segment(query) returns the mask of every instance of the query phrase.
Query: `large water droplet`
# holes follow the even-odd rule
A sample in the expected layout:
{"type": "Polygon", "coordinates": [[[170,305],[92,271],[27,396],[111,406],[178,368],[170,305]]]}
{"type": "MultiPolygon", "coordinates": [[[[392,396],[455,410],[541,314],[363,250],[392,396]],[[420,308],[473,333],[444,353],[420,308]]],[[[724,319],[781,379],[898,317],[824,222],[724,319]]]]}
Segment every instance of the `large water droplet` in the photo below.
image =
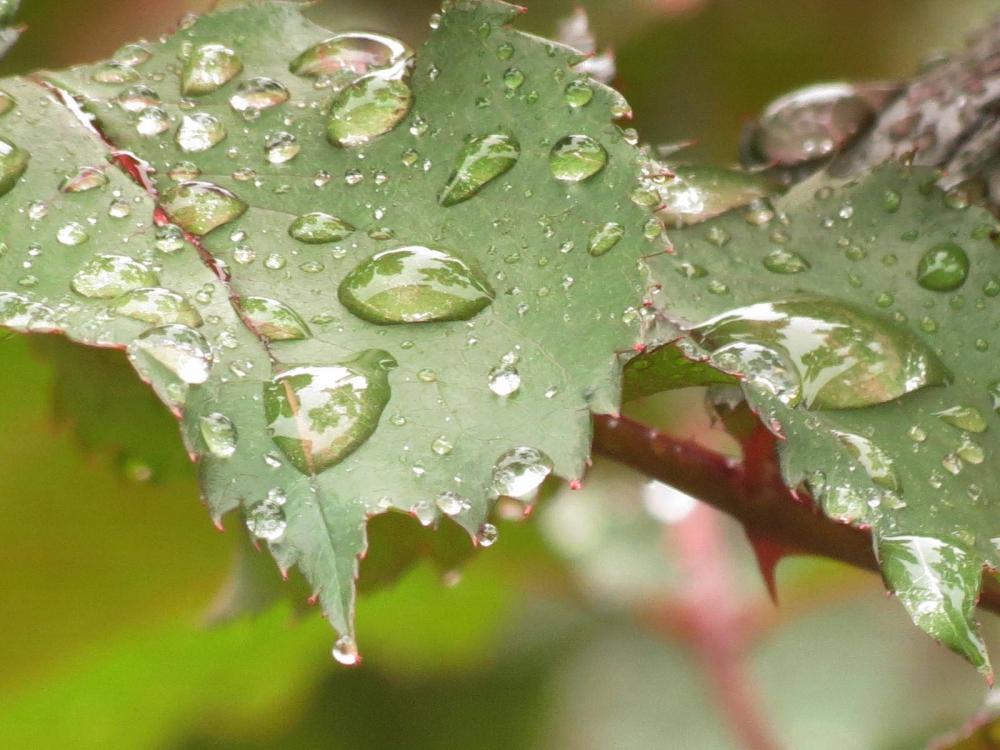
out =
{"type": "Polygon", "coordinates": [[[388,36],[364,33],[346,33],[329,38],[308,48],[291,62],[289,69],[293,74],[306,77],[325,77],[342,78],[346,81],[372,72],[390,68],[413,53],[403,42],[388,36]]]}
{"type": "Polygon", "coordinates": [[[79,168],[65,178],[60,184],[59,189],[61,192],[70,194],[83,192],[102,187],[108,184],[109,179],[103,170],[99,168],[86,166],[79,168]]]}
{"type": "Polygon", "coordinates": [[[675,176],[662,182],[648,181],[649,186],[658,193],[660,204],[655,212],[668,226],[682,227],[701,222],[740,206],[747,205],[782,190],[781,184],[765,176],[717,167],[701,166],[681,166],[673,169],[675,176]]]}
{"type": "Polygon", "coordinates": [[[381,324],[468,320],[492,303],[494,293],[481,270],[474,264],[447,252],[420,246],[409,246],[379,253],[362,262],[345,277],[338,289],[339,299],[352,313],[369,322],[381,324]]]}
{"type": "Polygon", "coordinates": [[[170,118],[167,112],[163,108],[155,106],[150,106],[140,111],[137,116],[135,123],[137,132],[141,135],[147,137],[157,136],[167,131],[170,126],[170,118]]]}
{"type": "Polygon", "coordinates": [[[928,250],[920,259],[917,270],[917,282],[926,289],[934,291],[951,291],[961,287],[964,283],[969,271],[969,259],[964,249],[955,243],[947,242],[936,245],[928,250]]]}
{"type": "Polygon", "coordinates": [[[128,345],[128,355],[137,371],[154,389],[163,401],[177,412],[183,405],[188,386],[207,382],[212,367],[213,355],[211,347],[202,335],[189,327],[177,323],[152,328],[141,334],[128,345]]]}
{"type": "Polygon", "coordinates": [[[492,476],[492,487],[495,494],[517,499],[524,498],[537,489],[553,469],[553,463],[547,455],[536,449],[529,447],[516,447],[502,454],[493,467],[492,476]]]}
{"type": "Polygon", "coordinates": [[[592,100],[594,94],[592,86],[584,80],[575,80],[567,84],[564,90],[564,96],[568,105],[575,108],[579,108],[584,106],[592,100]]]}
{"type": "Polygon", "coordinates": [[[205,151],[221,142],[227,135],[226,129],[220,120],[213,115],[202,112],[198,112],[184,116],[175,134],[175,141],[182,150],[189,153],[195,153],[205,151]]]}
{"type": "Polygon", "coordinates": [[[591,233],[588,242],[588,250],[591,255],[595,257],[602,256],[613,248],[621,239],[624,235],[624,227],[620,224],[616,222],[608,222],[594,229],[591,233]]]}
{"type": "Polygon", "coordinates": [[[240,112],[259,111],[286,102],[290,97],[288,90],[284,85],[274,79],[263,77],[255,77],[242,82],[237,87],[234,94],[229,98],[230,106],[235,110],[240,112]]]}
{"type": "Polygon", "coordinates": [[[320,212],[313,212],[296,217],[290,225],[288,231],[291,237],[301,242],[309,244],[321,244],[340,241],[344,239],[355,230],[353,226],[339,218],[320,212]]]}
{"type": "Polygon", "coordinates": [[[75,246],[87,242],[90,238],[89,234],[83,226],[77,222],[70,222],[59,228],[56,235],[57,241],[61,244],[69,246],[75,246]]]}
{"type": "Polygon", "coordinates": [[[230,192],[212,183],[197,181],[186,181],[170,187],[160,195],[160,205],[170,219],[189,233],[196,235],[204,235],[216,228],[234,220],[243,214],[249,206],[230,192]]]}
{"type": "Polygon", "coordinates": [[[603,169],[607,162],[607,152],[599,142],[589,136],[583,135],[570,135],[561,139],[552,147],[549,157],[549,163],[552,174],[558,180],[569,182],[581,182],[595,175],[603,169]]]}
{"type": "Polygon", "coordinates": [[[306,322],[292,309],[284,303],[264,297],[244,297],[239,302],[239,308],[255,333],[270,341],[307,339],[312,336],[306,322]]]}
{"type": "Polygon", "coordinates": [[[243,65],[241,58],[236,52],[222,44],[204,44],[193,49],[185,62],[181,75],[181,92],[186,96],[202,96],[216,91],[241,72],[243,65]]]}
{"type": "Polygon", "coordinates": [[[215,412],[199,418],[201,433],[206,445],[211,453],[220,458],[231,458],[235,453],[237,448],[238,436],[236,428],[230,419],[221,413],[215,412]]]}
{"type": "Polygon", "coordinates": [[[521,383],[521,378],[516,368],[511,364],[503,362],[491,369],[488,375],[488,385],[491,391],[495,394],[502,397],[506,397],[515,393],[520,389],[521,383]]]}
{"type": "Polygon", "coordinates": [[[412,90],[404,79],[406,68],[404,62],[389,70],[368,75],[344,88],[331,105],[327,127],[328,138],[335,145],[348,147],[362,145],[391,130],[406,116],[412,106],[413,98],[412,90]]]}
{"type": "Polygon", "coordinates": [[[30,157],[29,153],[7,140],[0,138],[0,196],[4,195],[14,188],[20,178],[28,167],[30,157]]]}
{"type": "Polygon", "coordinates": [[[54,311],[44,305],[12,292],[0,292],[0,326],[6,327],[26,332],[48,332],[57,328],[54,311]]]}
{"type": "Polygon", "coordinates": [[[97,255],[83,266],[72,279],[71,286],[74,291],[88,298],[114,298],[143,287],[149,287],[158,285],[157,275],[144,264],[128,256],[110,255],[97,255]]]}
{"type": "Polygon", "coordinates": [[[465,145],[458,155],[455,168],[438,198],[442,206],[452,206],[473,197],[483,186],[512,168],[516,163],[520,155],[520,147],[517,141],[510,135],[499,133],[475,138],[465,145]]]}
{"type": "Polygon", "coordinates": [[[133,319],[157,325],[177,323],[193,328],[200,327],[203,323],[201,315],[191,302],[183,295],[167,289],[156,287],[147,287],[133,290],[121,296],[112,303],[111,307],[116,313],[133,319]]]}
{"type": "Polygon", "coordinates": [[[247,529],[257,538],[269,541],[275,541],[283,535],[287,527],[287,522],[284,511],[287,499],[282,489],[273,489],[268,492],[267,497],[248,510],[246,518],[247,529]]]}
{"type": "Polygon", "coordinates": [[[318,474],[336,464],[358,448],[373,434],[391,394],[387,372],[396,362],[387,352],[380,350],[365,350],[350,360],[337,365],[324,367],[298,367],[280,374],[264,388],[264,400],[269,434],[275,443],[298,470],[305,474],[318,474]]]}
{"type": "Polygon", "coordinates": [[[875,484],[890,491],[898,493],[903,489],[892,460],[885,451],[868,439],[859,435],[833,430],[833,432],[848,451],[863,467],[875,484]]]}
{"type": "Polygon", "coordinates": [[[886,402],[926,386],[944,384],[948,378],[947,370],[935,354],[916,336],[884,319],[831,298],[801,298],[774,303],[760,303],[726,313],[696,327],[693,332],[711,346],[717,347],[740,342],[760,344],[784,353],[797,371],[803,386],[803,401],[810,409],[841,409],[858,408],[886,402]]]}

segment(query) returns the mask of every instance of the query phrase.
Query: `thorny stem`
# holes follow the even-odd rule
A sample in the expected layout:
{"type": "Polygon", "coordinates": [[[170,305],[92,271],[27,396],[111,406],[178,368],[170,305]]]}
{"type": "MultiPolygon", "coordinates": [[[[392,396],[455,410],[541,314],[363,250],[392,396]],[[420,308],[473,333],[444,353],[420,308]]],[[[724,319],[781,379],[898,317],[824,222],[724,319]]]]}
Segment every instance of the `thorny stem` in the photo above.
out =
{"type": "MultiPolygon", "coordinates": [[[[773,443],[765,448],[759,440],[753,447],[754,456],[748,462],[741,462],[712,451],[696,443],[679,439],[629,418],[602,415],[594,417],[594,450],[653,479],[664,482],[733,517],[741,523],[751,539],[772,543],[792,554],[818,555],[877,573],[879,569],[870,532],[837,522],[821,514],[818,509],[796,497],[783,483],[773,443]]],[[[990,577],[986,577],[979,606],[1000,615],[1000,586],[990,577]]]]}

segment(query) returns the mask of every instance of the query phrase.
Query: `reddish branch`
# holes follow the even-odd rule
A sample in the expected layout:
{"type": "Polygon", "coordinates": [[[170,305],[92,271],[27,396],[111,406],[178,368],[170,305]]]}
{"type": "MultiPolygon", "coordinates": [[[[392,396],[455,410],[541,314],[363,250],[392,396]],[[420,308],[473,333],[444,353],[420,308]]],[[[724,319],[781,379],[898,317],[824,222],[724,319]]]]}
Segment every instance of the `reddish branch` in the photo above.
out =
{"type": "MultiPolygon", "coordinates": [[[[752,542],[768,543],[791,554],[804,554],[822,556],[874,572],[879,570],[869,532],[828,519],[811,505],[796,499],[783,483],[773,443],[758,438],[750,442],[745,463],[714,452],[698,444],[678,439],[626,417],[597,416],[594,420],[594,450],[600,454],[674,487],[740,520],[752,542]]],[[[1000,585],[987,576],[980,602],[982,608],[1000,614],[1000,585]]]]}

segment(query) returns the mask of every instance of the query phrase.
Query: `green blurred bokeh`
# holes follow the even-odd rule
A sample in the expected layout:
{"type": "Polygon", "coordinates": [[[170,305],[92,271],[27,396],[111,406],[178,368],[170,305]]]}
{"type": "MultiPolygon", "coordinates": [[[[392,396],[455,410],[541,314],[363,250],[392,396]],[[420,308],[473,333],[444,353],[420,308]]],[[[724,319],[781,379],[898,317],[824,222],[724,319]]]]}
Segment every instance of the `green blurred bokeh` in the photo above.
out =
{"type": "MultiPolygon", "coordinates": [[[[173,424],[130,387],[119,353],[77,354],[55,341],[34,348],[23,336],[0,339],[0,586],[0,748],[235,750],[239,748],[587,749],[730,748],[739,746],[698,653],[681,638],[654,632],[639,612],[658,599],[669,600],[683,585],[659,524],[643,509],[644,479],[598,461],[585,491],[559,494],[527,524],[503,523],[500,542],[446,581],[428,564],[418,565],[398,586],[369,594],[359,604],[358,627],[365,664],[347,671],[329,658],[332,633],[320,617],[284,603],[224,624],[206,625],[208,610],[227,580],[238,534],[216,532],[205,513],[173,424]],[[103,381],[105,398],[80,388],[80,372],[103,381]]],[[[906,77],[928,51],[959,47],[963,35],[1000,9],[997,0],[596,0],[585,4],[601,42],[617,50],[621,88],[635,108],[635,127],[652,143],[699,139],[691,159],[733,161],[739,129],[769,98],[816,80],[906,77]]],[[[747,658],[759,707],[785,747],[797,750],[899,750],[923,747],[929,737],[960,725],[978,708],[986,690],[973,670],[911,628],[898,602],[886,601],[877,580],[816,561],[793,561],[781,567],[782,612],[776,613],[766,599],[749,550],[730,524],[719,521],[732,541],[733,586],[743,601],[774,621],[747,658]]],[[[100,59],[128,40],[164,34],[186,11],[206,9],[207,2],[26,0],[21,19],[31,28],[1,67],[4,75],[100,59]]],[[[435,3],[422,0],[325,1],[309,12],[330,27],[380,30],[419,44],[435,3]]],[[[688,436],[712,433],[695,393],[636,404],[643,417],[688,436]]],[[[548,36],[574,2],[531,3],[521,26],[548,36]]]]}

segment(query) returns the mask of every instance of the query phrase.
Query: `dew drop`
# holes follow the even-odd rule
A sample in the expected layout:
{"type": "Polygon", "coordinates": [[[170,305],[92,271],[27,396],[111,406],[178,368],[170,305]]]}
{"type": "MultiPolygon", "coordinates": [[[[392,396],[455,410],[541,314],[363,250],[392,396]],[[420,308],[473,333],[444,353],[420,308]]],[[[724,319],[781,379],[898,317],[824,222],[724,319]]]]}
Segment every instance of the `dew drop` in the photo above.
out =
{"type": "Polygon", "coordinates": [[[981,413],[972,407],[962,406],[956,406],[939,412],[935,413],[943,422],[959,429],[975,433],[984,433],[987,429],[987,422],[981,413]]]}
{"type": "Polygon", "coordinates": [[[564,90],[564,96],[567,103],[570,107],[577,108],[585,106],[592,100],[594,95],[593,89],[585,80],[575,80],[567,84],[564,90]]]}
{"type": "Polygon", "coordinates": [[[401,41],[384,35],[364,33],[345,33],[326,39],[306,49],[291,62],[289,69],[293,74],[305,77],[340,79],[344,83],[372,72],[389,68],[412,55],[412,51],[401,41]]]}
{"type": "Polygon", "coordinates": [[[91,78],[94,82],[106,84],[125,84],[138,82],[141,78],[140,74],[134,70],[129,66],[114,60],[109,60],[97,65],[91,74],[91,78]]]}
{"type": "Polygon", "coordinates": [[[478,546],[486,547],[490,547],[498,540],[499,532],[497,528],[492,524],[486,523],[480,527],[476,534],[476,542],[478,546]]]}
{"type": "Polygon", "coordinates": [[[9,328],[25,332],[49,332],[57,327],[54,311],[44,305],[12,292],[0,292],[0,325],[9,328]]]}
{"type": "Polygon", "coordinates": [[[29,153],[7,140],[0,138],[0,196],[5,195],[13,189],[26,170],[30,159],[29,153]]]}
{"type": "Polygon", "coordinates": [[[320,212],[314,212],[299,216],[290,224],[288,232],[291,237],[301,242],[309,244],[321,244],[341,241],[356,230],[353,226],[339,218],[320,212]]]}
{"type": "Polygon", "coordinates": [[[210,452],[218,458],[230,458],[236,453],[238,439],[238,434],[235,426],[229,418],[218,412],[199,417],[201,434],[210,452]]]}
{"type": "Polygon", "coordinates": [[[148,329],[128,345],[128,355],[139,374],[153,386],[159,396],[176,411],[183,405],[187,386],[200,384],[206,382],[210,374],[213,358],[211,347],[202,335],[189,327],[178,324],[171,324],[148,329]]]}
{"type": "Polygon", "coordinates": [[[616,222],[608,222],[594,229],[591,233],[588,242],[588,251],[592,256],[597,257],[602,256],[613,248],[620,240],[624,235],[624,227],[616,222]]]}
{"type": "Polygon", "coordinates": [[[165,110],[156,106],[151,106],[139,112],[136,118],[136,131],[141,135],[147,137],[157,136],[167,131],[170,127],[170,120],[169,116],[165,110]]]}
{"type": "Polygon", "coordinates": [[[582,135],[570,135],[561,139],[552,147],[549,157],[550,170],[556,179],[567,182],[581,182],[595,175],[603,169],[607,162],[607,153],[602,145],[590,136],[582,135]]]}
{"type": "Polygon", "coordinates": [[[934,291],[951,291],[957,289],[963,285],[968,274],[969,268],[969,259],[964,249],[952,242],[946,242],[937,245],[928,250],[920,259],[917,270],[917,281],[923,288],[934,291]]]}
{"type": "Polygon", "coordinates": [[[201,96],[209,94],[219,89],[243,70],[243,62],[236,52],[222,44],[206,44],[194,48],[186,60],[180,77],[181,91],[184,96],[201,96]]]}
{"type": "Polygon", "coordinates": [[[520,389],[521,383],[521,378],[516,368],[511,364],[503,362],[489,370],[487,381],[490,389],[496,396],[506,397],[515,393],[520,389]]]}
{"type": "Polygon", "coordinates": [[[438,509],[445,515],[451,517],[458,515],[467,509],[468,505],[458,494],[452,491],[446,491],[439,496],[435,502],[438,509]]]}
{"type": "Polygon", "coordinates": [[[82,244],[88,241],[91,238],[85,228],[79,222],[70,222],[60,228],[57,232],[57,241],[63,245],[74,246],[82,244]]]}
{"type": "Polygon", "coordinates": [[[477,266],[450,253],[421,246],[408,246],[375,254],[358,265],[344,278],[338,289],[339,298],[346,308],[362,319],[372,323],[384,324],[468,320],[491,304],[494,294],[481,270],[477,266]]]}
{"type": "Polygon", "coordinates": [[[216,228],[234,220],[243,214],[249,206],[230,192],[212,183],[195,181],[186,181],[170,187],[161,194],[160,205],[170,220],[182,227],[185,231],[195,235],[204,235],[216,228]]]}
{"type": "Polygon", "coordinates": [[[778,249],[763,257],[762,261],[765,268],[773,273],[780,274],[796,274],[808,271],[811,267],[807,260],[796,252],[783,249],[778,249]]]}
{"type": "Polygon", "coordinates": [[[63,179],[58,189],[64,193],[70,194],[84,192],[106,186],[110,180],[102,169],[87,166],[79,168],[63,179]]]}
{"type": "Polygon", "coordinates": [[[72,289],[81,295],[90,298],[114,298],[133,290],[158,285],[157,275],[145,265],[128,256],[112,255],[97,255],[82,267],[74,276],[71,282],[72,289]]]}
{"type": "Polygon", "coordinates": [[[255,77],[242,82],[237,87],[229,101],[231,108],[239,112],[258,111],[284,103],[290,98],[289,92],[285,86],[274,79],[263,77],[255,77]]]}
{"type": "Polygon", "coordinates": [[[265,157],[269,163],[277,165],[287,163],[296,157],[301,152],[301,147],[294,134],[283,131],[278,131],[269,134],[265,139],[263,148],[265,157]]]}
{"type": "Polygon", "coordinates": [[[250,296],[239,299],[238,309],[253,331],[268,341],[297,340],[311,338],[311,333],[305,321],[291,308],[283,302],[263,297],[250,296]]]}
{"type": "Polygon", "coordinates": [[[355,640],[349,636],[342,636],[336,641],[332,651],[332,655],[337,662],[345,666],[355,666],[361,662],[361,658],[355,640]]]}
{"type": "Polygon", "coordinates": [[[331,105],[327,127],[328,138],[334,145],[346,147],[358,146],[368,143],[374,138],[390,131],[408,114],[413,102],[412,90],[403,78],[406,71],[405,64],[401,62],[397,67],[382,73],[374,73],[364,77],[344,88],[337,96],[331,105]]]}
{"type": "Polygon", "coordinates": [[[492,489],[495,494],[522,500],[538,488],[554,468],[551,459],[541,451],[530,447],[517,447],[506,452],[499,457],[492,470],[492,489]]]}
{"type": "Polygon", "coordinates": [[[520,155],[520,145],[511,135],[496,133],[475,138],[468,142],[458,154],[454,170],[445,185],[439,197],[439,202],[442,206],[449,207],[467,200],[478,193],[483,186],[511,169],[516,163],[520,155]]]}
{"type": "Polygon", "coordinates": [[[365,350],[349,360],[337,365],[324,367],[297,367],[280,374],[264,387],[264,402],[269,435],[295,468],[305,474],[318,474],[338,463],[359,448],[376,430],[381,414],[391,395],[387,371],[397,363],[387,352],[380,350],[365,350]]]}
{"type": "Polygon", "coordinates": [[[190,115],[185,115],[177,129],[175,136],[175,141],[182,150],[188,153],[194,153],[206,151],[224,140],[227,134],[226,129],[220,120],[213,115],[201,112],[197,112],[190,115]]]}
{"type": "Polygon", "coordinates": [[[885,451],[868,439],[859,435],[833,430],[834,434],[848,450],[852,457],[859,461],[874,483],[879,486],[892,492],[899,492],[903,489],[891,458],[885,451]]]}
{"type": "Polygon", "coordinates": [[[110,308],[117,314],[137,320],[157,325],[177,323],[193,328],[200,327],[203,323],[200,313],[186,297],[173,291],[158,287],[144,287],[130,291],[114,300],[110,308]]]}
{"type": "Polygon", "coordinates": [[[268,492],[267,497],[248,510],[246,518],[246,524],[248,529],[256,538],[268,541],[275,541],[283,535],[287,527],[284,509],[287,499],[283,491],[279,489],[273,489],[268,492]]]}

